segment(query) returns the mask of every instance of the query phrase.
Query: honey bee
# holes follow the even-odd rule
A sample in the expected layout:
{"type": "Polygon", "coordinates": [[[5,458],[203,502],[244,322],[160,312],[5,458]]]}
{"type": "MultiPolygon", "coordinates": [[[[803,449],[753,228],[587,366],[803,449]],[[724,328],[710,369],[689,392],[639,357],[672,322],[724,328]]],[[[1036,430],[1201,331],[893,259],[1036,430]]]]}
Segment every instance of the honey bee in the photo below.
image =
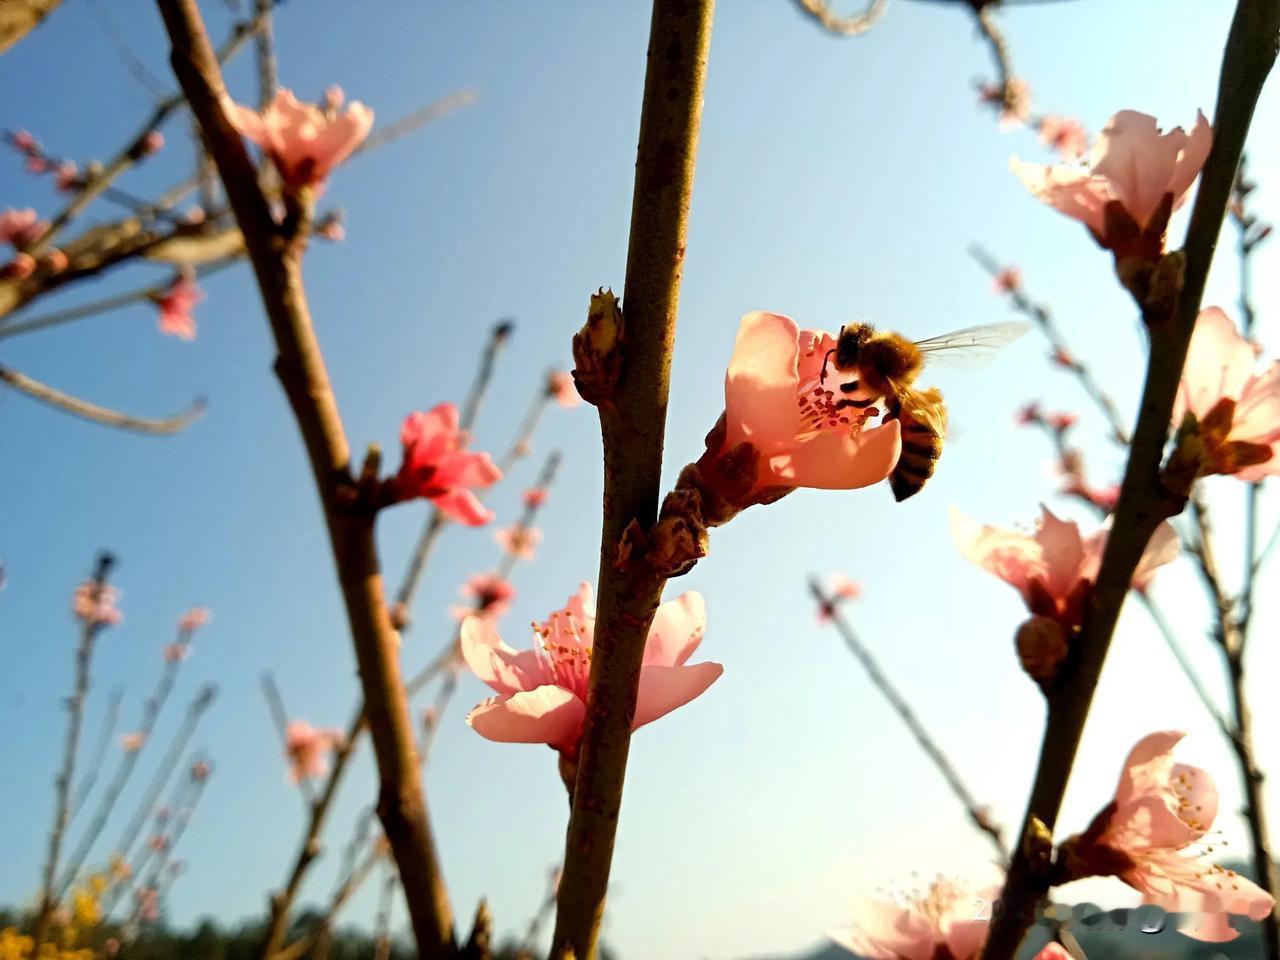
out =
{"type": "Polygon", "coordinates": [[[869,324],[861,323],[842,326],[833,348],[825,354],[819,382],[826,384],[829,364],[838,374],[855,375],[838,386],[844,397],[834,404],[835,409],[852,408],[865,411],[879,398],[885,399],[885,420],[898,419],[901,423],[902,453],[888,480],[895,499],[900,502],[919,492],[934,473],[945,436],[947,413],[941,393],[936,388],[916,389],[914,383],[927,360],[941,356],[951,359],[984,359],[1029,329],[1026,323],[1010,322],[965,328],[941,336],[913,342],[896,333],[878,331],[869,324]]]}

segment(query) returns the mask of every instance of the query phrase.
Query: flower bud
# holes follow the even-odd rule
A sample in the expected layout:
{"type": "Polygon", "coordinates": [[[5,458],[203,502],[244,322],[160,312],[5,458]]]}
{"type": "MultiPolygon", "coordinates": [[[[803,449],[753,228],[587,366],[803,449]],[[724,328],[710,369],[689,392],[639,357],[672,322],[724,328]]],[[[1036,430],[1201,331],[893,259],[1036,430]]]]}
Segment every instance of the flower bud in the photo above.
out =
{"type": "Polygon", "coordinates": [[[36,261],[27,253],[20,252],[15,254],[11,261],[0,269],[0,279],[9,280],[23,280],[30,276],[35,271],[36,261]]]}
{"type": "Polygon", "coordinates": [[[575,366],[572,375],[582,398],[597,406],[610,400],[620,374],[621,354],[619,349],[623,336],[624,319],[618,300],[612,291],[603,288],[591,296],[587,322],[573,338],[573,351],[575,366]]]}
{"type": "Polygon", "coordinates": [[[162,133],[157,130],[151,130],[142,138],[140,153],[141,156],[147,156],[156,153],[163,148],[165,141],[162,133]]]}
{"type": "Polygon", "coordinates": [[[1019,659],[1026,673],[1042,686],[1051,683],[1068,651],[1068,646],[1060,624],[1049,617],[1037,615],[1030,618],[1019,627],[1015,637],[1015,644],[1019,659]]]}

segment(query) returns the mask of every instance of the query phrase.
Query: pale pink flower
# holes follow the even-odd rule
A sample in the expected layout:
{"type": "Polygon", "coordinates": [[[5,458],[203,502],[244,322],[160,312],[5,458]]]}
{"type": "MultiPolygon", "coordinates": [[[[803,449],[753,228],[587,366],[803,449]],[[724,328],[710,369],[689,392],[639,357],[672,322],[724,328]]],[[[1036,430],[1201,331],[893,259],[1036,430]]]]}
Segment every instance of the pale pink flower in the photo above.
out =
{"type": "Polygon", "coordinates": [[[789,317],[756,311],[743,316],[726,376],[724,421],[708,440],[708,454],[720,456],[747,442],[761,454],[753,490],[782,487],[851,489],[868,486],[886,478],[896,465],[901,451],[900,423],[896,419],[872,428],[865,424],[881,411],[871,405],[880,399],[861,390],[836,396],[839,385],[832,379],[825,385],[819,381],[826,353],[835,347],[835,339],[827,332],[799,329],[789,317]]]}
{"type": "Polygon", "coordinates": [[[184,272],[175,276],[169,288],[155,300],[159,310],[158,327],[163,334],[176,336],[185,340],[193,340],[196,334],[196,323],[191,311],[204,297],[203,293],[191,277],[184,272]]]}
{"type": "Polygon", "coordinates": [[[207,624],[211,619],[211,613],[207,608],[195,607],[187,611],[178,621],[178,628],[181,633],[192,633],[207,624]]]}
{"type": "Polygon", "coordinates": [[[164,147],[165,141],[163,134],[157,130],[150,130],[143,138],[141,142],[141,152],[142,156],[147,156],[158,152],[164,147]]]}
{"type": "Polygon", "coordinates": [[[280,89],[272,102],[261,112],[230,102],[224,104],[228,119],[242,135],[253,141],[271,158],[285,183],[293,188],[323,184],[332,170],[346,159],[366,138],[373,125],[373,113],[361,103],[353,102],[344,113],[336,113],[342,97],[339,90],[331,114],[313,105],[300,103],[288,89],[280,89]]]}
{"type": "MultiPolygon", "coordinates": [[[[1060,519],[1044,506],[1033,533],[976,523],[953,510],[951,523],[953,537],[961,554],[1017,589],[1032,613],[1056,619],[1069,627],[1078,626],[1083,613],[1082,608],[1098,572],[1110,529],[1110,517],[1095,533],[1083,538],[1076,523],[1060,519]]],[[[1161,524],[1152,536],[1133,575],[1132,587],[1144,591],[1158,567],[1177,559],[1181,547],[1175,529],[1166,521],[1161,524]]]]}
{"type": "Polygon", "coordinates": [[[157,890],[153,887],[147,886],[134,890],[135,909],[138,920],[144,923],[156,922],[159,916],[159,898],[157,890]]]}
{"type": "Polygon", "coordinates": [[[484,507],[471,489],[489,487],[503,475],[486,453],[466,451],[467,436],[459,430],[458,411],[452,403],[441,403],[428,412],[412,412],[404,421],[401,432],[403,459],[399,472],[393,483],[397,501],[421,497],[431,500],[448,518],[464,524],[476,526],[490,522],[495,515],[484,507]]]}
{"type": "Polygon", "coordinates": [[[1056,942],[1051,942],[1044,947],[1032,960],[1074,960],[1070,953],[1060,944],[1056,942]]]}
{"type": "Polygon", "coordinates": [[[45,173],[49,166],[48,161],[40,154],[32,153],[28,154],[25,166],[28,173],[37,175],[45,173]]]}
{"type": "MultiPolygon", "coordinates": [[[[595,604],[591,585],[583,582],[564,608],[554,611],[542,625],[535,625],[534,649],[517,651],[506,645],[488,621],[472,616],[461,625],[461,654],[472,671],[499,695],[477,705],[466,718],[469,725],[487,739],[504,742],[545,743],[569,757],[575,756],[583,724],[594,634],[595,604]]],[[[658,607],[646,641],[632,730],[659,718],[702,694],[724,672],[721,663],[686,664],[703,637],[706,617],[704,601],[699,593],[689,592],[658,607]]]]}
{"type": "Polygon", "coordinates": [[[1114,250],[1118,258],[1131,255],[1151,258],[1161,252],[1169,213],[1182,206],[1203,166],[1212,143],[1212,129],[1200,112],[1190,134],[1178,128],[1162,134],[1152,116],[1129,110],[1119,112],[1108,121],[1084,163],[1049,166],[1011,159],[1011,169],[1035,196],[1064,214],[1084,223],[1103,247],[1114,250]]]}
{"type": "Polygon", "coordinates": [[[1200,423],[1200,434],[1205,446],[1204,473],[1233,475],[1246,482],[1257,482],[1268,476],[1280,474],[1280,360],[1273,360],[1258,374],[1254,348],[1219,307],[1203,309],[1197,318],[1173,411],[1173,425],[1178,426],[1187,412],[1195,414],[1200,423]]]}
{"type": "Polygon", "coordinates": [[[17,252],[11,260],[0,269],[0,279],[11,280],[22,280],[31,276],[35,271],[37,265],[35,259],[25,252],[17,252]]]}
{"type": "Polygon", "coordinates": [[[203,781],[207,779],[211,772],[211,767],[209,763],[205,761],[197,761],[191,766],[190,774],[193,780],[198,781],[203,781]]]}
{"type": "Polygon", "coordinates": [[[28,152],[38,149],[37,141],[32,134],[25,130],[20,130],[12,135],[11,142],[16,149],[23,152],[28,152]]]}
{"type": "Polygon", "coordinates": [[[1001,269],[993,279],[993,291],[997,293],[1008,294],[1015,292],[1020,288],[1022,279],[1021,270],[1015,266],[1008,266],[1001,269]]]}
{"type": "Polygon", "coordinates": [[[121,592],[113,586],[89,580],[78,586],[74,591],[72,608],[75,616],[83,622],[102,626],[119,624],[123,619],[122,613],[116,607],[121,592]]]}
{"type": "Polygon", "coordinates": [[[1070,412],[1057,412],[1047,416],[1046,421],[1050,427],[1056,431],[1061,432],[1068,430],[1077,423],[1079,418],[1077,414],[1070,412]]]}
{"type": "Polygon", "coordinates": [[[990,918],[975,919],[983,906],[992,903],[998,895],[998,889],[976,894],[946,879],[938,879],[924,894],[905,898],[903,903],[863,899],[854,902],[852,928],[828,931],[828,936],[839,945],[867,960],[978,960],[990,926],[990,918]]]}
{"type": "Polygon", "coordinates": [[[64,161],[59,163],[55,171],[55,187],[61,191],[69,191],[78,185],[79,181],[78,169],[75,163],[71,161],[64,161]]]}
{"type": "Polygon", "coordinates": [[[542,538],[542,533],[539,529],[518,524],[514,524],[510,527],[495,531],[495,538],[506,554],[522,559],[530,559],[535,555],[536,549],[542,538]]]}
{"type": "Polygon", "coordinates": [[[455,619],[462,620],[474,615],[487,620],[496,620],[506,613],[516,593],[515,588],[507,581],[495,573],[472,575],[460,589],[460,593],[474,602],[468,607],[452,606],[449,611],[455,619]]]}
{"type": "Polygon", "coordinates": [[[548,375],[547,386],[547,394],[562,407],[571,408],[581,403],[581,399],[572,376],[568,373],[560,371],[553,371],[548,375]]]}
{"type": "Polygon", "coordinates": [[[1044,414],[1038,402],[1032,401],[1019,408],[1015,415],[1015,424],[1021,426],[1027,426],[1041,423],[1044,419],[1044,414]]]}
{"type": "Polygon", "coordinates": [[[138,752],[143,746],[146,740],[146,736],[141,731],[121,735],[120,744],[123,751],[130,754],[138,752]]]}
{"type": "Polygon", "coordinates": [[[165,657],[166,661],[173,663],[184,661],[189,657],[191,650],[191,644],[183,642],[178,642],[167,645],[165,649],[165,657]]]}
{"type": "Polygon", "coordinates": [[[0,243],[7,243],[19,248],[26,246],[42,235],[47,226],[43,221],[39,221],[36,213],[32,208],[24,209],[8,209],[0,214],[0,243]]]}
{"type": "Polygon", "coordinates": [[[535,487],[525,490],[522,496],[522,500],[525,505],[530,508],[536,508],[540,507],[546,503],[550,492],[544,487],[535,487]]]}
{"type": "Polygon", "coordinates": [[[1145,901],[1171,912],[1201,913],[1198,929],[1179,928],[1197,940],[1220,941],[1234,939],[1237,934],[1227,923],[1227,914],[1244,915],[1257,922],[1270,914],[1275,903],[1271,895],[1235,872],[1207,862],[1208,849],[1201,846],[1218,812],[1218,796],[1213,778],[1202,769],[1173,761],[1173,749],[1186,735],[1178,731],[1162,731],[1143,738],[1129,753],[1114,799],[1098,816],[1084,834],[1067,842],[1079,876],[1114,875],[1141,893],[1145,901]]]}
{"type": "Polygon", "coordinates": [[[314,779],[324,776],[328,769],[327,756],[333,750],[343,745],[345,738],[340,730],[314,728],[306,721],[293,721],[287,725],[285,755],[290,763],[289,777],[292,782],[297,783],[304,779],[314,779]]]}
{"type": "Polygon", "coordinates": [[[1046,115],[1039,120],[1039,138],[1042,144],[1055,150],[1067,160],[1074,160],[1084,153],[1088,145],[1087,136],[1083,126],[1074,118],[1046,115]]]}
{"type": "Polygon", "coordinates": [[[156,834],[149,838],[148,844],[153,851],[159,853],[163,853],[168,848],[169,842],[167,837],[161,834],[156,834]]]}

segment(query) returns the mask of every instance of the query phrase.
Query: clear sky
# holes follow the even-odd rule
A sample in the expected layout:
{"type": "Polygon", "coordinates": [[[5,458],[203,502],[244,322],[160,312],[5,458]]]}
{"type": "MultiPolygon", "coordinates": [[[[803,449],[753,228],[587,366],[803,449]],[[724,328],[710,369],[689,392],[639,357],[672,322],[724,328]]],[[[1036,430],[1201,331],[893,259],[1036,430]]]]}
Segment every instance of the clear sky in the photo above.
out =
{"type": "MultiPolygon", "coordinates": [[[[1010,637],[1023,612],[1014,591],[959,558],[947,532],[951,506],[985,522],[1030,522],[1041,499],[1078,515],[1057,497],[1045,438],[1013,427],[1014,410],[1030,398],[1078,412],[1094,478],[1109,482],[1122,461],[1072,380],[1045,364],[1043,343],[1032,333],[981,373],[937,371],[953,412],[953,433],[935,481],[902,507],[882,488],[846,493],[802,491],[713,532],[711,556],[668,591],[703,591],[710,621],[700,656],[727,667],[708,694],[634,739],[606,935],[625,957],[718,959],[800,950],[846,919],[850,899],[917,872],[987,876],[988,849],[832,632],[815,624],[805,576],[843,570],[866,589],[852,613],[863,636],[1003,824],[1019,821],[1040,735],[1040,697],[1013,660],[1010,637]]],[[[274,671],[292,713],[319,725],[343,725],[354,701],[353,661],[309,472],[271,365],[268,331],[245,268],[209,280],[194,344],[160,336],[147,306],[0,344],[0,361],[98,402],[158,416],[207,395],[207,416],[175,439],[138,438],[71,420],[10,392],[0,393],[0,548],[10,579],[0,598],[0,904],[31,899],[43,851],[75,634],[67,599],[100,547],[117,553],[125,623],[102,638],[88,716],[95,721],[113,684],[127,689],[125,728],[135,723],[177,616],[194,602],[214,609],[161,728],[163,737],[200,681],[216,680],[222,692],[199,737],[219,767],[181,854],[192,866],[171,893],[171,918],[259,916],[294,852],[302,815],[257,685],[261,670],[274,671]]],[[[312,249],[306,271],[315,318],[351,441],[394,448],[403,414],[463,396],[489,324],[511,314],[518,325],[476,429],[477,446],[502,452],[547,365],[570,366],[569,342],[596,287],[622,285],[647,26],[645,3],[462,4],[293,0],[277,15],[281,80],[309,98],[336,82],[388,121],[462,87],[479,91],[476,104],[338,173],[325,200],[346,209],[348,240],[312,249]]],[[[715,24],[673,379],[666,474],[673,479],[722,410],[722,376],[741,314],[766,308],[830,330],[863,318],[919,338],[1009,315],[965,250],[975,239],[1016,262],[1128,413],[1136,401],[1144,355],[1135,313],[1084,230],[1031,200],[1007,170],[1008,156],[1047,157],[1030,132],[1003,133],[975,103],[973,80],[992,71],[968,17],[947,5],[901,1],[862,39],[826,37],[784,0],[722,0],[715,24]]],[[[1231,4],[1222,0],[1083,0],[1012,7],[1000,17],[1040,110],[1077,115],[1094,132],[1119,108],[1141,108],[1173,126],[1211,109],[1231,4]]],[[[484,742],[462,722],[485,688],[466,677],[440,734],[426,786],[457,913],[489,896],[500,931],[523,930],[560,855],[567,807],[551,750],[484,742]]],[[[157,11],[142,0],[68,0],[47,24],[0,60],[0,125],[31,130],[53,151],[78,158],[109,157],[148,113],[151,94],[119,62],[93,3],[165,88],[170,84],[157,11]]],[[[1145,732],[1176,726],[1201,735],[1195,755],[1219,777],[1226,839],[1239,841],[1235,767],[1140,609],[1127,609],[1087,732],[1061,826],[1079,830],[1109,797],[1126,751],[1145,732]]],[[[596,570],[601,457],[593,410],[550,411],[536,450],[564,449],[565,469],[542,519],[547,538],[535,563],[517,570],[518,598],[503,627],[513,644],[596,570]]],[[[403,654],[411,669],[433,656],[452,628],[446,612],[461,580],[496,560],[492,531],[448,530],[420,595],[403,654]]],[[[1212,690],[1225,694],[1194,572],[1180,561],[1154,587],[1212,690]]],[[[1252,662],[1261,761],[1280,770],[1273,591],[1263,590],[1252,662]]],[[[1280,217],[1280,92],[1266,90],[1250,146],[1258,211],[1280,217]]],[[[306,893],[326,897],[350,822],[372,793],[368,756],[340,799],[327,856],[306,893]]],[[[192,152],[181,117],[167,126],[168,148],[120,185],[145,194],[185,174],[192,152]]],[[[384,513],[378,528],[386,571],[397,579],[425,511],[416,504],[384,513]]],[[[0,156],[0,206],[58,207],[51,186],[0,156]]],[[[1276,352],[1276,250],[1262,249],[1257,280],[1261,340],[1276,352]]],[[[1214,482],[1226,569],[1237,574],[1239,488],[1214,482]]],[[[537,455],[492,494],[500,523],[514,518],[537,455]]],[[[142,268],[66,295],[67,304],[165,276],[142,268]]],[[[1207,296],[1235,311],[1234,258],[1225,248],[1207,296]]],[[[1077,895],[1113,907],[1133,902],[1126,888],[1108,882],[1077,895]]],[[[229,71],[234,93],[253,97],[250,57],[229,71]]],[[[231,14],[212,0],[202,4],[218,37],[231,14]]],[[[371,890],[347,916],[368,923],[375,909],[371,890]]]]}

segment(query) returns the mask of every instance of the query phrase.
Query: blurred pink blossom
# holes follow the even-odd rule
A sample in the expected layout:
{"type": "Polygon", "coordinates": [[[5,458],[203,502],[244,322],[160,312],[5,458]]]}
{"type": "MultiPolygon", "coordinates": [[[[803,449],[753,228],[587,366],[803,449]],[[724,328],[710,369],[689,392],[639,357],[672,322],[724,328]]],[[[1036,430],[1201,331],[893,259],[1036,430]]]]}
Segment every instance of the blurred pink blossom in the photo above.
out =
{"type": "Polygon", "coordinates": [[[548,498],[549,492],[545,487],[536,487],[525,490],[522,496],[523,503],[528,507],[533,508],[540,507],[546,503],[548,498]]]}
{"type": "Polygon", "coordinates": [[[1088,145],[1087,135],[1082,125],[1074,118],[1046,115],[1041,118],[1039,124],[1039,138],[1041,143],[1057,151],[1064,159],[1074,160],[1084,153],[1088,145]]]}
{"type": "Polygon", "coordinates": [[[1021,270],[1015,266],[1005,266],[994,276],[992,285],[994,292],[1002,294],[1010,294],[1020,289],[1022,279],[1021,270]]]}
{"type": "Polygon", "coordinates": [[[11,209],[0,212],[0,243],[8,243],[17,248],[25,247],[36,241],[47,229],[48,223],[39,220],[34,209],[11,209]]]}
{"type": "Polygon", "coordinates": [[[980,913],[982,907],[995,901],[999,894],[998,888],[977,893],[951,881],[939,878],[925,893],[904,898],[902,903],[864,899],[854,902],[852,927],[828,932],[828,936],[843,948],[869,960],[978,960],[988,932],[991,918],[976,918],[975,903],[980,913]]]}
{"type": "Polygon", "coordinates": [[[64,192],[72,189],[78,185],[79,181],[78,169],[75,163],[71,161],[62,161],[55,169],[55,184],[57,189],[64,192]]]}
{"type": "Polygon", "coordinates": [[[120,591],[112,586],[89,580],[78,586],[74,591],[72,607],[74,615],[85,623],[100,625],[116,625],[123,621],[123,616],[116,606],[120,596],[120,591]]]}
{"type": "Polygon", "coordinates": [[[1061,411],[1050,414],[1045,418],[1048,425],[1056,431],[1061,432],[1068,430],[1078,422],[1080,416],[1071,412],[1061,411]]]}
{"type": "Polygon", "coordinates": [[[1044,414],[1038,402],[1032,401],[1019,408],[1015,415],[1015,424],[1021,426],[1027,426],[1037,424],[1044,420],[1044,414]]]}
{"type": "Polygon", "coordinates": [[[164,147],[165,141],[163,134],[157,130],[150,130],[143,138],[141,142],[141,155],[146,156],[159,152],[164,147]]]}
{"type": "Polygon", "coordinates": [[[536,549],[542,538],[542,533],[539,529],[518,524],[514,524],[509,527],[496,530],[495,537],[497,541],[508,555],[522,559],[530,559],[535,555],[536,549]]]}
{"type": "Polygon", "coordinates": [[[581,404],[581,399],[572,376],[568,373],[560,371],[553,371],[548,375],[547,386],[547,393],[562,407],[571,408],[581,404]]]}
{"type": "Polygon", "coordinates": [[[327,758],[331,751],[343,745],[345,738],[343,732],[332,729],[318,729],[303,721],[293,721],[287,725],[285,757],[290,761],[289,777],[292,782],[297,783],[304,779],[314,779],[324,776],[328,769],[327,758]]]}
{"type": "Polygon", "coordinates": [[[36,268],[36,262],[34,258],[25,252],[17,252],[11,260],[0,269],[0,279],[13,280],[23,280],[32,275],[36,268]]]}
{"type": "Polygon", "coordinates": [[[428,412],[412,412],[404,421],[401,432],[403,459],[398,475],[393,482],[396,499],[403,500],[419,497],[430,499],[449,519],[472,526],[487,524],[495,515],[483,506],[471,489],[489,487],[503,475],[487,454],[465,450],[467,436],[459,430],[458,411],[452,403],[441,403],[428,412]]]}
{"type": "Polygon", "coordinates": [[[190,772],[192,779],[198,781],[203,781],[207,779],[211,773],[211,767],[209,763],[205,761],[196,761],[192,766],[190,772]]]}
{"type": "Polygon", "coordinates": [[[121,747],[125,753],[135,753],[139,751],[145,743],[146,737],[142,732],[134,732],[122,735],[120,739],[121,747]]]}
{"type": "Polygon", "coordinates": [[[472,607],[454,606],[450,608],[451,615],[456,619],[461,620],[473,615],[489,620],[495,620],[501,617],[508,609],[516,593],[515,588],[506,580],[494,573],[472,575],[460,589],[462,595],[473,600],[472,607]]]}
{"type": "Polygon", "coordinates": [[[287,89],[278,90],[274,101],[261,112],[229,101],[224,105],[227,117],[240,133],[257,144],[272,160],[285,183],[293,188],[322,185],[333,169],[345,160],[366,138],[373,125],[373,113],[361,103],[353,102],[344,113],[337,113],[342,101],[340,88],[332,88],[332,99],[326,98],[332,107],[331,114],[311,104],[303,104],[287,89]]]}
{"type": "Polygon", "coordinates": [[[178,628],[181,633],[192,633],[207,624],[211,619],[211,613],[207,608],[195,607],[187,611],[178,621],[178,628]]]}
{"type": "MultiPolygon", "coordinates": [[[[488,621],[469,616],[462,624],[461,653],[472,672],[498,694],[473,708],[466,722],[485,738],[503,742],[544,743],[573,758],[581,735],[594,634],[595,608],[592,586],[584,582],[563,608],[555,611],[536,630],[534,650],[517,651],[506,645],[488,621]]],[[[632,730],[653,721],[702,694],[724,671],[720,663],[685,664],[701,641],[705,628],[706,608],[700,594],[689,592],[658,607],[646,643],[632,730]]]]}
{"type": "Polygon", "coordinates": [[[176,275],[165,293],[155,300],[159,310],[158,327],[163,334],[176,336],[185,340],[193,340],[196,334],[196,323],[191,311],[205,297],[195,281],[184,271],[176,275]]]}

